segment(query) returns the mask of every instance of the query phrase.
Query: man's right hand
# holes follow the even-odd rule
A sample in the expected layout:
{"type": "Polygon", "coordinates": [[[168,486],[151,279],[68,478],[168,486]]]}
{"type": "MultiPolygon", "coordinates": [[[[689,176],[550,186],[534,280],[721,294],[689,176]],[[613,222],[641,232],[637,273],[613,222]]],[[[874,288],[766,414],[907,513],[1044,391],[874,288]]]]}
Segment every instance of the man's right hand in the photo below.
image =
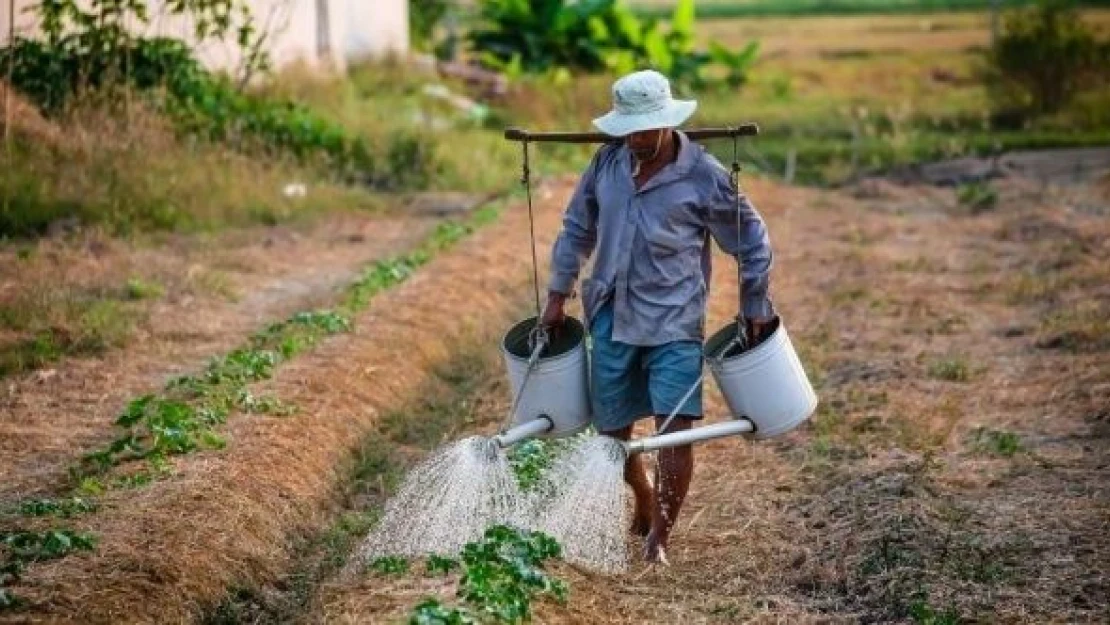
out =
{"type": "Polygon", "coordinates": [[[566,316],[564,308],[567,296],[561,293],[549,292],[548,299],[541,321],[541,325],[550,333],[555,333],[561,328],[565,321],[566,316]]]}

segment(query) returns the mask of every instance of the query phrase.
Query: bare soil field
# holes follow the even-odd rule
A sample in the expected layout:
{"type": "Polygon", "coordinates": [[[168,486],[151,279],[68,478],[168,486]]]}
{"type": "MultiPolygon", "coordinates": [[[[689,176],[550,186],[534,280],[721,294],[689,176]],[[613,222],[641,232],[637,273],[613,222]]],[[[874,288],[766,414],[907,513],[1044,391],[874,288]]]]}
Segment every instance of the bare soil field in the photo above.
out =
{"type": "Polygon", "coordinates": [[[329,216],[307,225],[255,228],[208,236],[171,236],[137,247],[96,233],[74,238],[58,237],[39,241],[30,260],[17,260],[14,248],[0,262],[0,302],[51,310],[38,302],[67,297],[79,292],[98,293],[134,287],[134,275],[163,292],[154,302],[132,302],[142,309],[135,333],[124,349],[110,349],[100,357],[68,358],[44,369],[2,380],[0,389],[0,503],[57,489],[71,462],[112,435],[111,424],[129,398],[153,391],[172,376],[199,369],[208,358],[229,350],[253,332],[292,313],[328,303],[367,263],[407,249],[421,239],[435,223],[432,219],[352,213],[329,216]]]}
{"type": "MultiPolygon", "coordinates": [[[[1107,318],[1106,218],[1074,210],[1083,203],[1063,192],[1042,194],[1038,185],[1009,181],[1000,208],[988,215],[969,216],[945,190],[872,184],[845,195],[752,184],[750,192],[767,217],[778,249],[775,297],[819,389],[822,405],[809,425],[781,440],[761,444],[724,439],[701,446],[693,485],[667,568],[636,565],[626,575],[607,577],[563,565],[556,570],[571,586],[568,604],[543,603],[534,619],[540,623],[739,622],[1102,622],[1110,615],[1107,547],[1102,538],[1109,516],[1107,440],[1110,399],[1107,318]],[[1082,312],[1095,325],[1057,325],[1082,312]]],[[[453,582],[369,574],[326,584],[302,620],[324,623],[400,622],[424,596],[452,597],[453,582]]],[[[735,288],[726,271],[717,271],[711,327],[733,315],[735,288]]],[[[505,396],[504,385],[494,378],[476,396],[505,396]]],[[[720,397],[710,392],[712,412],[724,414],[720,397]]],[[[1106,196],[1082,196],[1106,204],[1106,196]]]]}
{"type": "MultiPolygon", "coordinates": [[[[716,40],[737,43],[755,39],[760,40],[762,52],[774,57],[806,57],[818,55],[843,55],[853,53],[871,55],[894,52],[955,52],[988,47],[990,40],[990,15],[986,12],[955,12],[920,15],[815,16],[811,17],[726,19],[705,20],[699,24],[699,36],[705,40],[716,40]]],[[[1103,9],[1084,9],[1083,15],[1100,33],[1110,29],[1110,11],[1103,9]]]]}
{"type": "MultiPolygon", "coordinates": [[[[537,605],[536,623],[732,622],[1105,622],[1110,615],[1107,533],[1110,414],[1110,222],[1104,209],[1110,202],[1105,183],[1064,188],[1007,178],[995,208],[972,213],[948,190],[871,181],[843,192],[804,190],[751,179],[745,187],[769,223],[776,250],[774,297],[822,401],[813,421],[782,439],[761,443],[725,439],[698,447],[696,476],[665,568],[634,565],[626,574],[607,577],[558,563],[554,572],[571,584],[568,603],[537,605]]],[[[227,448],[180,457],[169,477],[139,489],[110,491],[97,510],[70,523],[101,536],[97,550],[31,566],[16,590],[30,601],[27,608],[0,617],[0,622],[400,622],[424,595],[452,596],[454,581],[338,574],[351,545],[319,546],[340,520],[374,506],[389,488],[388,462],[367,463],[367,441],[378,440],[380,453],[410,464],[430,447],[470,432],[490,432],[509,407],[495,346],[501,332],[531,307],[525,211],[518,205],[400,285],[377,296],[352,333],[332,337],[260,386],[300,409],[285,417],[235,416],[227,422],[227,448]],[[433,420],[434,388],[454,386],[450,420],[433,420]],[[360,472],[352,479],[351,454],[360,457],[360,472]]],[[[561,180],[545,188],[537,208],[541,250],[548,250],[572,181],[561,180]]],[[[710,315],[712,328],[734,315],[735,287],[727,258],[718,258],[710,315]]],[[[83,395],[58,395],[53,415],[81,409],[83,395]]],[[[184,363],[167,360],[144,377],[149,381],[184,363]]],[[[723,403],[709,390],[710,414],[724,415],[723,403]]]]}

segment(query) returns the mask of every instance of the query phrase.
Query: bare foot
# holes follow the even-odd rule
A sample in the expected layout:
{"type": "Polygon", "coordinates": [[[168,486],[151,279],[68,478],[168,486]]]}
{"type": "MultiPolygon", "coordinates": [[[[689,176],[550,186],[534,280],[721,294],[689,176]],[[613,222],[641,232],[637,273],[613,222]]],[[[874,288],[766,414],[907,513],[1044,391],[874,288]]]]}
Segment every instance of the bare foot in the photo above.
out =
{"type": "Polygon", "coordinates": [[[646,562],[665,566],[669,565],[666,555],[666,545],[657,540],[654,533],[650,533],[645,540],[643,555],[646,562]]]}

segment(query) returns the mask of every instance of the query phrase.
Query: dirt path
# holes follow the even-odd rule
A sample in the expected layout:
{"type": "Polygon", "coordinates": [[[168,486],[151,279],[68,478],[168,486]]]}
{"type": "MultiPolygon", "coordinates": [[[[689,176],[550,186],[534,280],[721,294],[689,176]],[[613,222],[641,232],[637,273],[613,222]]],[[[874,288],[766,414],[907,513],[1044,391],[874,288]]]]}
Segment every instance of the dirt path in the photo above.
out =
{"type": "Polygon", "coordinates": [[[202,239],[180,238],[137,249],[91,237],[84,245],[44,243],[34,270],[42,275],[12,274],[10,280],[57,280],[80,286],[113,282],[121,284],[134,274],[157,277],[167,290],[165,298],[155,303],[147,321],[139,326],[138,335],[123,349],[112,349],[99,358],[69,358],[44,370],[0,381],[0,503],[56,489],[73,460],[114,435],[111,424],[127,400],[159,389],[169,377],[201,368],[207,359],[229,350],[266,324],[328,301],[369,262],[406,250],[424,237],[435,220],[342,212],[308,226],[259,228],[202,239]]]}
{"type": "MultiPolygon", "coordinates": [[[[1048,200],[1039,191],[1020,184],[1004,187],[1000,207],[988,214],[968,217],[944,191],[890,188],[860,192],[866,198],[755,185],[751,193],[770,222],[778,253],[774,295],[823,399],[812,424],[776,442],[717,441],[699,447],[697,473],[666,569],[636,565],[625,576],[605,577],[561,565],[556,570],[572,584],[568,606],[543,603],[535,619],[540,623],[741,622],[1104,622],[1110,615],[1110,553],[1104,539],[1110,512],[1110,426],[1110,298],[1107,293],[1110,221],[1048,200]]],[[[326,584],[309,622],[395,622],[424,596],[438,594],[450,601],[454,586],[433,580],[371,576],[326,584]]],[[[718,271],[710,326],[730,317],[736,292],[725,271],[718,271]]],[[[711,391],[711,410],[722,415],[724,406],[711,391]]]]}

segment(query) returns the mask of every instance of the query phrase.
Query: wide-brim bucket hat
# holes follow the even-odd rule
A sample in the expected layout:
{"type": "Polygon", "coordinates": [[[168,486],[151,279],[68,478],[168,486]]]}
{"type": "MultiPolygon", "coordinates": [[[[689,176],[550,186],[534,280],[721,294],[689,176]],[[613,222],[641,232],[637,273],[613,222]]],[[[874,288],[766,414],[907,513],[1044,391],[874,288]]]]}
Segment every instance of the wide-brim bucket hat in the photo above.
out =
{"type": "Polygon", "coordinates": [[[629,74],[617,80],[613,85],[613,109],[605,115],[593,120],[593,124],[601,131],[611,136],[622,137],[635,132],[663,128],[674,128],[679,126],[693,115],[697,107],[697,102],[693,100],[678,100],[673,98],[668,78],[653,70],[645,70],[629,74]]]}

